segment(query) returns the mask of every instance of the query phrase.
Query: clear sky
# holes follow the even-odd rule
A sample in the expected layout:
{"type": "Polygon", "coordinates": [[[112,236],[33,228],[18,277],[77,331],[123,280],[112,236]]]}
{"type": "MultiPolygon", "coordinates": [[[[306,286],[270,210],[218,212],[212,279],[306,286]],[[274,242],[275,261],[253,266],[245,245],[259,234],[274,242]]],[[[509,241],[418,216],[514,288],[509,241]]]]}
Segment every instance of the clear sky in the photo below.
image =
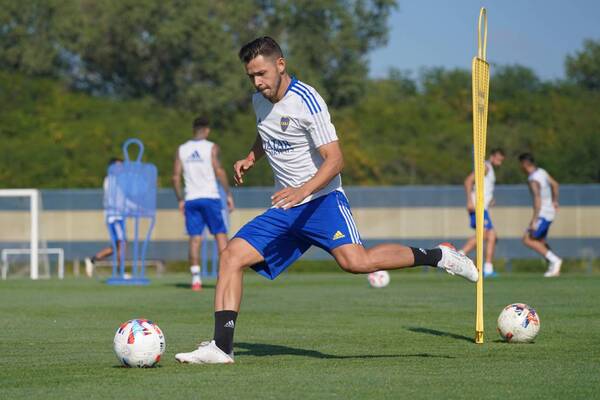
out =
{"type": "Polygon", "coordinates": [[[584,38],[600,39],[600,0],[402,0],[398,0],[399,6],[389,19],[390,32],[388,44],[370,54],[371,77],[384,77],[390,67],[417,72],[423,67],[443,66],[447,68],[460,67],[470,69],[471,59],[475,55],[477,46],[477,21],[480,7],[485,6],[488,12],[488,43],[487,58],[492,64],[521,64],[531,68],[543,79],[564,78],[564,64],[565,56],[581,49],[584,38]]]}

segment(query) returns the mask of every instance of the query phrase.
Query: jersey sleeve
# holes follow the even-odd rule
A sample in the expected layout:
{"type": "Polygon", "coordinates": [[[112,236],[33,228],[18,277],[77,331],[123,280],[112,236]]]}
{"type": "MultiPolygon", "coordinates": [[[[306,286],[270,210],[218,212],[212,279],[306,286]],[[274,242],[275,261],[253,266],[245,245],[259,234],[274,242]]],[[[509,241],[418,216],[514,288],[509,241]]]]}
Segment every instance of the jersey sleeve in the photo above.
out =
{"type": "Polygon", "coordinates": [[[528,177],[528,180],[531,182],[536,182],[541,186],[543,185],[544,181],[544,175],[541,169],[538,168],[535,172],[528,177]]]}
{"type": "Polygon", "coordinates": [[[304,127],[308,132],[312,141],[317,148],[321,146],[338,140],[335,128],[331,121],[331,117],[325,102],[319,94],[315,90],[299,84],[294,87],[302,99],[304,112],[303,118],[304,127]]]}

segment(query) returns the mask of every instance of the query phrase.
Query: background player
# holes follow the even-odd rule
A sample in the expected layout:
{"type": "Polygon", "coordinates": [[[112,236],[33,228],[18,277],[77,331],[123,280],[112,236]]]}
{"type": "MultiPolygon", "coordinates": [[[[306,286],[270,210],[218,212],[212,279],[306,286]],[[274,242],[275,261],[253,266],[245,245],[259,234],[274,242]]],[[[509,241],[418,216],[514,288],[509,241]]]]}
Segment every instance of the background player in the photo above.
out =
{"type": "Polygon", "coordinates": [[[244,175],[265,155],[274,171],[276,193],[272,197],[272,208],[245,225],[228,244],[220,259],[219,274],[215,296],[215,332],[213,341],[202,343],[196,351],[176,354],[177,361],[192,363],[233,363],[233,334],[241,301],[244,269],[251,267],[267,278],[274,279],[314,244],[331,253],[342,269],[352,273],[369,273],[375,271],[425,265],[436,266],[475,282],[479,275],[471,260],[445,245],[432,249],[413,248],[395,244],[384,244],[368,249],[364,248],[341,184],[340,174],[344,163],[336,132],[324,101],[314,88],[287,75],[286,63],[279,45],[270,37],[261,37],[243,46],[238,55],[245,65],[246,73],[257,91],[253,96],[258,134],[249,155],[234,164],[235,183],[242,184],[244,175]]]}
{"type": "MultiPolygon", "coordinates": [[[[485,164],[484,189],[484,225],[485,231],[484,238],[486,242],[486,250],[485,254],[486,260],[484,264],[483,273],[484,277],[490,277],[495,275],[493,264],[494,253],[497,240],[497,235],[492,222],[490,214],[490,208],[495,204],[494,195],[495,183],[496,179],[495,174],[494,167],[500,167],[504,161],[505,155],[503,150],[499,148],[491,149],[489,157],[485,164]]],[[[475,213],[475,175],[473,171],[465,178],[464,185],[467,202],[467,208],[470,218],[470,227],[474,230],[476,226],[475,213]]],[[[468,254],[476,247],[476,236],[471,236],[460,251],[464,254],[468,254]]]]}
{"type": "Polygon", "coordinates": [[[189,254],[190,270],[192,274],[192,290],[201,290],[201,283],[199,257],[202,235],[206,225],[217,242],[219,254],[223,251],[227,243],[227,229],[223,212],[217,180],[217,178],[226,194],[228,211],[232,212],[234,204],[227,177],[219,161],[219,147],[214,143],[207,140],[210,130],[209,120],[200,116],[193,121],[193,138],[180,145],[175,155],[173,171],[173,185],[179,204],[179,209],[185,216],[186,229],[189,236],[189,254]],[[183,192],[181,182],[182,174],[185,184],[185,196],[183,192]]]}
{"type": "Polygon", "coordinates": [[[543,169],[538,167],[535,162],[533,155],[529,153],[522,153],[519,158],[521,168],[528,176],[528,182],[533,201],[533,215],[526,233],[523,238],[523,243],[544,257],[545,257],[549,264],[548,269],[543,276],[547,277],[555,277],[560,275],[562,260],[550,248],[546,240],[550,226],[554,219],[558,208],[559,190],[559,184],[543,169]]]}
{"type": "MultiPolygon", "coordinates": [[[[116,242],[117,248],[117,259],[120,259],[122,251],[126,251],[126,235],[125,222],[122,216],[112,215],[107,215],[105,210],[105,222],[107,223],[111,240],[116,242]]],[[[94,256],[84,258],[86,274],[89,278],[94,274],[96,261],[100,261],[112,255],[113,253],[113,246],[107,246],[97,252],[94,256]]],[[[109,177],[105,176],[103,183],[104,206],[106,210],[108,203],[108,199],[109,177]]],[[[122,159],[118,158],[110,158],[107,168],[113,165],[122,163],[122,159]]]]}

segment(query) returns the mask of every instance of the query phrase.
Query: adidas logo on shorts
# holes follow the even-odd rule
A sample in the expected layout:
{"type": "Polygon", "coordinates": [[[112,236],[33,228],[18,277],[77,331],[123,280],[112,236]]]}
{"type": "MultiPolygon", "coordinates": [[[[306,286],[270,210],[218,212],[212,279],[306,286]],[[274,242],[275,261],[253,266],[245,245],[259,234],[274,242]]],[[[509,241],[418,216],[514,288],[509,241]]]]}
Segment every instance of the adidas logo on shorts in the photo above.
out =
{"type": "Polygon", "coordinates": [[[345,238],[345,235],[341,232],[339,230],[334,234],[332,239],[335,240],[342,239],[340,238],[345,238]]]}

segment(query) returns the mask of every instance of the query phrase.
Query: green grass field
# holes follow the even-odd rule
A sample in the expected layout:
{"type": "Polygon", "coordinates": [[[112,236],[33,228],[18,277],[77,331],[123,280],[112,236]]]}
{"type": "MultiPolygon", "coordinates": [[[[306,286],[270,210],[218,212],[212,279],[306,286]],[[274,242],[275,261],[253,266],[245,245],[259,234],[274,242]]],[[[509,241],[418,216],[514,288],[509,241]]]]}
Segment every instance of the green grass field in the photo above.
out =
{"type": "Polygon", "coordinates": [[[138,288],[109,287],[98,281],[82,279],[39,281],[16,279],[0,282],[0,399],[31,398],[57,399],[170,398],[278,399],[381,398],[531,398],[535,399],[598,398],[600,389],[600,277],[568,273],[557,279],[543,279],[540,273],[516,273],[486,282],[486,344],[473,345],[475,285],[443,273],[393,272],[390,287],[380,290],[368,288],[365,277],[339,273],[290,273],[271,283],[250,272],[246,274],[244,301],[236,330],[236,365],[203,366],[179,365],[174,361],[174,353],[191,350],[199,341],[212,337],[212,284],[200,294],[187,289],[188,275],[173,274],[154,280],[151,286],[138,288]],[[166,335],[167,349],[158,369],[121,369],[111,347],[118,323],[136,317],[147,317],[158,323],[166,335]],[[525,302],[537,308],[541,318],[541,332],[535,344],[518,345],[499,342],[494,322],[503,306],[513,302],[525,302]]]}

